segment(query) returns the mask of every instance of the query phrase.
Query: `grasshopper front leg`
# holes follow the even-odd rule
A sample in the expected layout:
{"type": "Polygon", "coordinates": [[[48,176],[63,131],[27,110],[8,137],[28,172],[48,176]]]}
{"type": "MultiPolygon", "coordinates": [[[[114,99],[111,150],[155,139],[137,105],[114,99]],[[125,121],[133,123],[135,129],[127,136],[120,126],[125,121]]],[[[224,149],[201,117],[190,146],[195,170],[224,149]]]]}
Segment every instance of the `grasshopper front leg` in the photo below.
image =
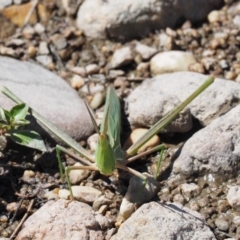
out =
{"type": "Polygon", "coordinates": [[[56,148],[56,154],[57,156],[60,173],[61,180],[64,181],[64,177],[65,175],[68,186],[70,192],[71,200],[75,199],[74,198],[73,194],[69,177],[69,172],[72,170],[92,170],[97,171],[98,169],[96,166],[96,165],[77,155],[65,148],[59,145],[57,145],[56,148]],[[65,170],[65,174],[63,174],[63,167],[61,159],[61,152],[63,152],[76,159],[80,161],[82,163],[87,165],[85,166],[74,166],[66,167],[65,170]]]}
{"type": "Polygon", "coordinates": [[[70,193],[71,200],[74,200],[74,196],[72,190],[72,188],[69,177],[69,172],[73,170],[91,170],[96,171],[99,169],[94,165],[90,165],[92,166],[74,166],[66,167],[65,169],[65,173],[66,179],[70,193]]]}

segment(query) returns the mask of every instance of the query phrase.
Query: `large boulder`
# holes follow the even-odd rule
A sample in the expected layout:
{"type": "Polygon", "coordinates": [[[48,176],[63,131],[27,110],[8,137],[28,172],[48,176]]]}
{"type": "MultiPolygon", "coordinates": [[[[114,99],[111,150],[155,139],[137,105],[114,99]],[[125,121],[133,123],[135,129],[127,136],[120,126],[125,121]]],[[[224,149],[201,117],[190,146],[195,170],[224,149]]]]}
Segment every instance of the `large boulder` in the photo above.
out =
{"type": "MultiPolygon", "coordinates": [[[[4,86],[8,88],[22,100],[47,119],[54,124],[77,140],[88,137],[93,132],[93,127],[84,103],[75,90],[73,90],[67,82],[53,73],[35,64],[28,62],[24,62],[7,57],[0,57],[0,88],[4,86]]],[[[0,94],[0,106],[3,108],[9,109],[16,104],[1,93],[0,94]]],[[[42,134],[46,133],[36,122],[32,121],[32,128],[42,134]]]]}
{"type": "Polygon", "coordinates": [[[191,0],[178,0],[174,1],[170,0],[111,0],[104,1],[100,0],[85,0],[80,7],[77,16],[77,26],[84,31],[85,35],[92,38],[116,38],[122,40],[144,36],[150,32],[159,29],[169,27],[174,27],[182,19],[188,19],[194,22],[200,21],[206,18],[209,12],[214,9],[218,8],[223,4],[223,0],[214,0],[210,1],[206,0],[197,0],[199,1],[191,0]]]}

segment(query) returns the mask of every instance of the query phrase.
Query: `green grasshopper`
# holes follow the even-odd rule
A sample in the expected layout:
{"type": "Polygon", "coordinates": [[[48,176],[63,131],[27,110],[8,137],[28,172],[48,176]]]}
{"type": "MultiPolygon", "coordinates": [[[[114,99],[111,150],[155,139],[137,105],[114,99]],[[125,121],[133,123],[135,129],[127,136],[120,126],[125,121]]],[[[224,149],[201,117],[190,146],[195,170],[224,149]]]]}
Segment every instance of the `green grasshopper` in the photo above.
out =
{"type": "MultiPolygon", "coordinates": [[[[150,130],[128,149],[124,152],[121,148],[120,139],[120,103],[114,88],[110,86],[107,91],[106,103],[104,111],[104,114],[100,129],[100,131],[89,107],[86,105],[95,129],[99,136],[97,149],[95,154],[95,158],[72,138],[70,136],[63,132],[31,108],[29,108],[29,112],[47,129],[55,135],[68,146],[74,150],[77,154],[73,153],[64,147],[57,145],[56,150],[60,172],[61,178],[64,176],[60,153],[63,152],[81,161],[86,166],[73,166],[65,168],[65,174],[68,185],[70,191],[71,199],[73,199],[73,193],[71,189],[71,184],[69,178],[69,172],[76,169],[86,169],[100,171],[101,174],[107,175],[111,175],[115,168],[123,169],[139,177],[145,181],[147,181],[147,177],[141,173],[133,169],[126,166],[129,163],[145,155],[161,150],[161,157],[166,145],[162,144],[155,147],[142,153],[135,155],[139,149],[150,139],[157,134],[173,120],[176,118],[180,111],[181,111],[194,99],[210,85],[213,83],[215,77],[211,76],[195,91],[184,101],[178,106],[173,109],[154,125],[149,129],[150,130]]],[[[23,103],[18,97],[5,87],[4,86],[2,92],[11,99],[18,104],[23,103]]]]}

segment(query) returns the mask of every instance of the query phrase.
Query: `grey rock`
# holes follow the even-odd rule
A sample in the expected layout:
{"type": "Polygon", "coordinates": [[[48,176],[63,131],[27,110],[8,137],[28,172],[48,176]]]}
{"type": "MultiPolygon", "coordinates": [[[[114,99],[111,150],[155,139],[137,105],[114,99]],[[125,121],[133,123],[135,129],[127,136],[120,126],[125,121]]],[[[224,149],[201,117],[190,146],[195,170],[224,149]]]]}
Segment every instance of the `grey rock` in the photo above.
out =
{"type": "MultiPolygon", "coordinates": [[[[131,124],[134,128],[141,127],[150,127],[160,120],[166,114],[175,107],[180,104],[180,100],[175,96],[163,91],[159,87],[153,90],[148,83],[152,80],[147,80],[144,84],[134,90],[130,95],[128,99],[129,109],[129,120],[131,124]]],[[[190,113],[189,109],[185,109],[185,110],[181,112],[178,118],[177,118],[163,130],[166,132],[185,132],[189,131],[192,127],[192,117],[190,113]]]]}
{"type": "MultiPolygon", "coordinates": [[[[7,57],[0,57],[0,87],[6,86],[21,99],[47,119],[54,124],[77,140],[88,137],[93,132],[93,127],[89,116],[83,101],[79,97],[77,93],[61,78],[39,66],[28,62],[23,62],[7,57]]],[[[13,102],[1,93],[0,96],[0,106],[4,108],[9,109],[14,106],[13,102]]],[[[38,132],[43,136],[47,135],[45,131],[33,120],[30,128],[38,132]]]]}
{"type": "Polygon", "coordinates": [[[32,215],[24,222],[22,230],[19,233],[16,238],[16,240],[25,239],[29,238],[31,235],[31,239],[48,240],[57,239],[61,240],[70,239],[80,239],[85,240],[89,239],[94,240],[104,240],[104,234],[103,230],[111,229],[112,223],[108,219],[93,211],[91,207],[87,204],[75,201],[71,202],[62,199],[57,201],[50,201],[48,202],[32,215]]]}
{"type": "Polygon", "coordinates": [[[175,239],[194,240],[205,239],[212,240],[216,239],[214,235],[209,228],[200,214],[185,207],[179,204],[162,204],[154,202],[150,202],[152,203],[145,204],[141,207],[125,222],[121,225],[116,235],[114,235],[110,240],[126,240],[124,239],[133,240],[147,239],[156,240],[163,239],[168,240],[175,239]]]}
{"type": "Polygon", "coordinates": [[[185,143],[173,165],[173,174],[176,175],[182,174],[183,175],[191,176],[194,174],[201,174],[201,175],[209,173],[212,174],[218,174],[218,176],[229,174],[238,174],[240,169],[239,165],[240,151],[240,125],[239,121],[240,111],[240,104],[224,115],[215,120],[209,125],[196,133],[185,143]]]}
{"type": "Polygon", "coordinates": [[[224,232],[228,231],[229,227],[229,223],[226,219],[218,218],[215,220],[215,223],[218,229],[222,231],[226,231],[224,232]]]}
{"type": "Polygon", "coordinates": [[[146,60],[152,57],[153,55],[157,53],[157,49],[156,49],[152,47],[150,47],[141,43],[137,42],[135,48],[136,52],[138,52],[144,60],[146,60]]]}
{"type": "Polygon", "coordinates": [[[231,186],[229,190],[227,195],[227,199],[229,203],[234,209],[239,210],[240,208],[240,186],[231,186]]]}
{"type": "Polygon", "coordinates": [[[185,18],[194,22],[204,20],[210,11],[221,6],[223,0],[215,0],[209,1],[205,0],[197,1],[191,0],[187,1],[183,0],[178,0],[174,1],[168,0],[121,0],[109,1],[87,0],[83,2],[78,11],[77,18],[77,27],[83,30],[85,35],[92,38],[116,38],[122,40],[132,38],[141,37],[155,30],[168,27],[173,27],[178,23],[181,18],[185,18]]]}
{"type": "MultiPolygon", "coordinates": [[[[137,99],[136,103],[132,102],[131,108],[133,108],[134,104],[141,106],[141,104],[146,104],[148,101],[147,106],[155,106],[157,101],[160,103],[156,98],[158,93],[160,100],[163,93],[167,94],[173,98],[183,101],[199,87],[207,78],[207,76],[202,74],[190,72],[175,72],[177,73],[159,75],[151,79],[144,81],[142,85],[135,90],[139,94],[132,93],[128,99],[137,99]],[[151,99],[153,99],[151,103],[151,99]]],[[[188,106],[190,109],[192,115],[199,120],[202,125],[205,126],[212,122],[216,118],[230,110],[234,106],[240,103],[240,84],[232,81],[228,81],[221,79],[215,79],[214,83],[209,87],[193,101],[188,106]]],[[[132,116],[134,112],[130,111],[130,119],[139,119],[141,125],[141,116],[148,117],[144,115],[147,111],[142,106],[138,111],[138,116],[132,116]],[[143,111],[142,115],[140,109],[143,111]]],[[[132,124],[136,125],[139,121],[133,121],[132,124]]],[[[167,98],[166,98],[164,103],[166,104],[167,98]]],[[[137,110],[135,106],[133,110],[137,110]]],[[[149,117],[152,114],[148,113],[149,117]]]]}

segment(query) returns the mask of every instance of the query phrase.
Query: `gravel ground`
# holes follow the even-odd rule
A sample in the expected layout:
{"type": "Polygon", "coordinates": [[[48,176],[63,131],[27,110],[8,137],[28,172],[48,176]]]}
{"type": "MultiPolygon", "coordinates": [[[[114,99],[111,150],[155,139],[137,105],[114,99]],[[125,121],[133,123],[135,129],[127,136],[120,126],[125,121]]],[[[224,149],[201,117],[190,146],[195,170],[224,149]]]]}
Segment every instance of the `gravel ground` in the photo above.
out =
{"type": "MultiPolygon", "coordinates": [[[[99,94],[99,90],[105,89],[106,85],[113,82],[114,86],[118,89],[118,94],[124,98],[144,79],[151,76],[149,61],[145,60],[135,51],[132,63],[126,65],[120,70],[110,71],[108,63],[111,61],[111,57],[116,50],[123,46],[129,46],[133,48],[137,41],[149,46],[156,48],[158,52],[173,50],[191,51],[196,58],[198,63],[191,66],[191,70],[208,75],[218,70],[219,77],[240,82],[240,23],[236,16],[236,7],[237,1],[230,1],[220,10],[215,13],[209,14],[208,21],[193,25],[187,21],[181,26],[175,29],[166,28],[144,38],[124,43],[120,43],[107,40],[87,40],[81,31],[76,29],[66,17],[66,13],[59,3],[52,4],[50,0],[48,7],[51,11],[51,17],[46,26],[35,24],[35,35],[30,26],[18,30],[0,14],[0,20],[7,26],[1,28],[2,41],[0,41],[1,55],[6,55],[23,60],[35,61],[47,68],[55,72],[66,80],[74,88],[78,91],[80,96],[86,99],[94,109],[97,109],[97,116],[101,116],[104,95],[99,94]],[[159,36],[167,36],[169,40],[162,44],[159,36]],[[87,88],[91,89],[92,94],[88,93],[87,88]],[[75,68],[76,64],[81,67],[75,68]]],[[[46,190],[38,188],[39,182],[49,190],[65,187],[60,181],[54,152],[43,155],[28,149],[24,149],[10,143],[1,155],[0,181],[0,236],[10,237],[26,210],[31,200],[35,200],[33,211],[35,211],[47,201],[44,197],[46,190]],[[33,182],[31,174],[35,176],[33,182]],[[4,197],[1,195],[4,191],[4,197]]],[[[179,202],[199,212],[206,218],[207,222],[215,231],[219,239],[224,239],[231,237],[240,238],[239,221],[233,221],[233,216],[239,215],[238,211],[232,209],[226,199],[228,184],[239,183],[239,179],[235,178],[225,182],[221,179],[214,183],[209,183],[207,178],[198,178],[181,181],[186,183],[198,185],[202,193],[197,197],[191,196],[191,206],[183,199],[182,192],[177,183],[171,182],[164,185],[158,195],[159,199],[164,200],[179,202]],[[215,194],[208,195],[214,190],[215,194]]],[[[105,214],[115,221],[121,201],[127,189],[128,175],[121,172],[121,178],[118,180],[118,174],[114,175],[109,179],[94,172],[80,185],[94,186],[110,195],[111,202],[108,206],[108,210],[105,214]]],[[[73,158],[67,158],[66,161],[69,165],[74,163],[73,158]]],[[[137,170],[145,170],[146,166],[142,164],[137,170]]],[[[81,145],[86,146],[86,142],[82,140],[81,145]]],[[[124,126],[125,131],[129,131],[128,126],[124,126]]],[[[153,165],[149,167],[154,168],[154,158],[152,158],[153,165]]],[[[165,176],[161,176],[162,181],[165,176]]]]}

